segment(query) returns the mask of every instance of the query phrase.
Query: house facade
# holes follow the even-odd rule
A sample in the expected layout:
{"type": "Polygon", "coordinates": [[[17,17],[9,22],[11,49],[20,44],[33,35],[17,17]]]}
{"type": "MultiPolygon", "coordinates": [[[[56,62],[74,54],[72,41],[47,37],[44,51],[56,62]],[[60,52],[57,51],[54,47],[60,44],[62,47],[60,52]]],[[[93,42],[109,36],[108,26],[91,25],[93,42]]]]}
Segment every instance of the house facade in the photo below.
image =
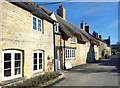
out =
{"type": "MultiPolygon", "coordinates": [[[[94,45],[92,42],[96,40],[92,40],[94,39],[88,35],[86,31],[82,27],[84,27],[84,25],[82,22],[80,28],[67,21],[64,16],[65,16],[65,7],[64,9],[62,4],[57,10],[57,14],[53,13],[52,13],[50,17],[57,21],[58,26],[57,27],[57,31],[55,31],[55,48],[56,52],[55,50],[56,58],[55,56],[56,62],[56,70],[61,69],[69,68],[79,65],[86,64],[86,62],[91,62],[95,60],[98,60],[99,59],[99,55],[98,51],[99,47],[98,45],[94,45]],[[81,34],[81,29],[82,31],[86,36],[85,36],[81,34]],[[86,38],[81,39],[81,36],[86,38]],[[67,66],[68,64],[68,68],[67,66]],[[88,38],[90,39],[87,39],[88,38]]],[[[95,44],[97,44],[96,42],[95,44]]]]}
{"type": "MultiPolygon", "coordinates": [[[[0,36],[0,83],[8,80],[12,80],[18,78],[27,77],[27,78],[35,75],[41,73],[39,74],[43,74],[45,72],[49,72],[54,71],[54,39],[53,32],[54,20],[53,20],[45,15],[38,14],[38,13],[31,9],[27,3],[21,3],[27,6],[26,7],[22,7],[24,6],[18,3],[20,2],[11,3],[6,1],[3,2],[1,2],[2,8],[2,30],[0,30],[1,35],[0,36]]],[[[31,6],[36,6],[31,4],[31,6]]]]}

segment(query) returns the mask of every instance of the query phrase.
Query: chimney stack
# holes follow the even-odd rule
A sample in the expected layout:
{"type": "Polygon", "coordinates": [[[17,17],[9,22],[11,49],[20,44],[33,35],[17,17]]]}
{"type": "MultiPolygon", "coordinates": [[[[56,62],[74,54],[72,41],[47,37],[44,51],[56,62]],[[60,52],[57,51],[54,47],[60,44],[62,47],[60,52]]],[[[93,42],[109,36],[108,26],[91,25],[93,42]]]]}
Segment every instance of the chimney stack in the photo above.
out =
{"type": "Polygon", "coordinates": [[[93,36],[96,38],[98,38],[98,32],[97,34],[94,30],[93,32],[93,36]]]}
{"type": "Polygon", "coordinates": [[[110,36],[108,38],[110,41],[110,36]]]}
{"type": "Polygon", "coordinates": [[[102,39],[102,37],[103,36],[99,35],[99,38],[102,39]]]}
{"type": "Polygon", "coordinates": [[[87,23],[85,23],[85,31],[88,33],[90,33],[90,26],[87,26],[87,23]]]}
{"type": "Polygon", "coordinates": [[[64,9],[62,4],[61,6],[60,4],[59,9],[57,9],[57,15],[61,16],[65,21],[65,7],[64,9]]]}
{"type": "Polygon", "coordinates": [[[96,33],[96,38],[98,38],[98,33],[96,33]]]}
{"type": "Polygon", "coordinates": [[[108,38],[109,40],[109,45],[111,45],[110,39],[110,35],[108,38]]]}
{"type": "Polygon", "coordinates": [[[80,23],[81,29],[85,30],[84,29],[84,25],[83,20],[81,24],[80,23]]]}

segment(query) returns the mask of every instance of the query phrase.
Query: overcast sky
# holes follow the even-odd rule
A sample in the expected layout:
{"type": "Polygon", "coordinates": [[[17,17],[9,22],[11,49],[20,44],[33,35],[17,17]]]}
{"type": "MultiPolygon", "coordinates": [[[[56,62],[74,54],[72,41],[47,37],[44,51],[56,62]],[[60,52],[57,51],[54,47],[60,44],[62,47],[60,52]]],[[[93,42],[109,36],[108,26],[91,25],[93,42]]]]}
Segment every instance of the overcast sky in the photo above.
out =
{"type": "MultiPolygon", "coordinates": [[[[91,35],[94,30],[99,33],[98,34],[102,35],[103,40],[104,39],[107,39],[109,35],[110,37],[111,35],[111,44],[116,44],[114,43],[118,42],[118,2],[67,2],[63,3],[48,5],[41,5],[51,11],[55,12],[56,13],[57,8],[58,10],[59,5],[63,4],[63,6],[66,10],[66,20],[67,20],[74,24],[78,26],[80,26],[81,21],[83,21],[83,22],[88,24],[90,27],[90,34],[91,32],[91,35]]],[[[36,4],[41,4],[48,3],[50,2],[39,2],[36,4]]]]}

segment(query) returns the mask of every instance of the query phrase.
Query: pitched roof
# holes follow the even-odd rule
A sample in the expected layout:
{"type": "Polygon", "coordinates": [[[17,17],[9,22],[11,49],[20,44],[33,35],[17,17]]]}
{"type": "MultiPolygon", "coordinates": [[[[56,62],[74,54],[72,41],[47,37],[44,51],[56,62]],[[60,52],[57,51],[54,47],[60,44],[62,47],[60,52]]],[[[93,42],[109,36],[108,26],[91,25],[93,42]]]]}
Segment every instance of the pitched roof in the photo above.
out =
{"type": "MultiPolygon", "coordinates": [[[[56,17],[58,21],[62,31],[69,37],[72,37],[76,35],[77,36],[79,40],[88,41],[90,41],[92,39],[95,45],[96,43],[98,46],[99,41],[98,43],[98,40],[97,40],[93,37],[88,34],[88,33],[77,26],[68,21],[64,20],[59,16],[55,14],[56,17]]],[[[57,22],[50,17],[50,16],[52,13],[52,11],[50,11],[43,7],[39,5],[39,6],[33,2],[10,2],[17,5],[25,9],[26,9],[39,17],[40,17],[52,22],[57,22]]]]}
{"type": "MultiPolygon", "coordinates": [[[[48,13],[52,12],[51,11],[45,10],[44,9],[33,2],[9,2],[16,5],[22,8],[31,12],[32,14],[44,19],[45,19],[53,23],[53,22],[57,22],[51,18],[48,13]]],[[[11,1],[13,0],[9,0],[11,1]]]]}
{"type": "MultiPolygon", "coordinates": [[[[59,23],[61,28],[62,28],[62,30],[66,31],[66,29],[65,30],[63,26],[63,25],[68,28],[67,29],[70,33],[71,33],[77,36],[78,38],[78,40],[89,41],[91,40],[89,39],[92,39],[95,45],[96,43],[98,46],[99,41],[98,43],[98,40],[97,40],[93,37],[88,34],[88,33],[77,26],[68,21],[64,20],[59,16],[55,14],[56,17],[59,23]]],[[[71,35],[71,37],[72,37],[72,36],[71,35]]]]}
{"type": "MultiPolygon", "coordinates": [[[[94,44],[97,44],[97,46],[99,42],[97,41],[99,40],[97,40],[93,37],[88,34],[88,33],[77,26],[66,20],[65,20],[61,17],[56,14],[55,15],[58,21],[59,25],[60,26],[62,31],[66,34],[67,34],[68,37],[72,37],[76,35],[77,36],[79,40],[87,41],[91,41],[89,40],[92,39],[94,44]]],[[[50,16],[52,12],[41,6],[39,7],[42,8],[43,11],[48,12],[46,13],[50,16]]]]}

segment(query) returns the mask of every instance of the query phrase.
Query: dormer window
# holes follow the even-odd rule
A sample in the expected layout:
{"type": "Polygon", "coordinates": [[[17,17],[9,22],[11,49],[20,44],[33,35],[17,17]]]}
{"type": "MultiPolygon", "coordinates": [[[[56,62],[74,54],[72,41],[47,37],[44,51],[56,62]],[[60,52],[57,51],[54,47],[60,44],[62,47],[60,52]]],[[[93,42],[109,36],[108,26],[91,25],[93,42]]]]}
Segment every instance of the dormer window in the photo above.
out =
{"type": "Polygon", "coordinates": [[[41,32],[42,32],[42,20],[39,18],[35,16],[33,16],[33,30],[35,30],[41,32]]]}
{"type": "Polygon", "coordinates": [[[54,29],[57,34],[59,31],[58,23],[54,23],[54,29]]]}
{"type": "Polygon", "coordinates": [[[74,37],[71,38],[71,43],[76,43],[76,38],[74,37]]]}

